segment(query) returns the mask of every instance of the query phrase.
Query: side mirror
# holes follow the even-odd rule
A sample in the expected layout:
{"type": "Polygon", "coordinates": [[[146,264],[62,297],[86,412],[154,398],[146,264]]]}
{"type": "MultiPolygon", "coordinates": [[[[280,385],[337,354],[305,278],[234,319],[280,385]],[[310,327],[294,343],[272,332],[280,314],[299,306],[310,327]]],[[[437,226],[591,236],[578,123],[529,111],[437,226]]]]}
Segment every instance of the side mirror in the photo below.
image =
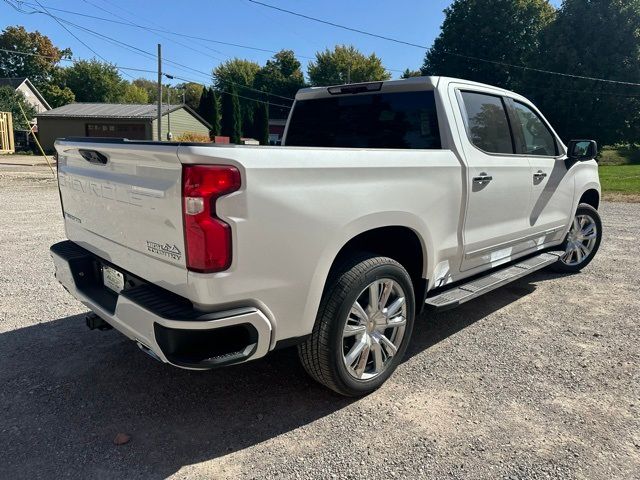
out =
{"type": "Polygon", "coordinates": [[[575,161],[588,161],[596,158],[598,151],[597,143],[593,140],[571,140],[568,145],[568,151],[567,155],[570,160],[575,161]]]}

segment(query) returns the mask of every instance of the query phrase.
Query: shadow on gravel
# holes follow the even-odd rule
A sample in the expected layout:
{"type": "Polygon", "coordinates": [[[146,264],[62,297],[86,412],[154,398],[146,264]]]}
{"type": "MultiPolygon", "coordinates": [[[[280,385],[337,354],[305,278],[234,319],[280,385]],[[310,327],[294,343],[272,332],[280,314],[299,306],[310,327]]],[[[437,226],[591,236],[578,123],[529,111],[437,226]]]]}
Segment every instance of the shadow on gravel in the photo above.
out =
{"type": "MultiPolygon", "coordinates": [[[[97,478],[127,477],[165,478],[184,466],[217,458],[304,426],[336,411],[355,401],[337,396],[309,380],[299,364],[294,349],[273,352],[267,358],[239,366],[206,372],[190,372],[157,363],[141,353],[134,344],[115,331],[99,332],[86,330],[83,315],[77,315],[5,333],[0,337],[0,478],[54,478],[58,477],[97,478]],[[118,432],[131,434],[131,443],[116,447],[112,440],[118,432]]],[[[427,322],[418,321],[408,356],[415,355],[507,304],[532,292],[536,288],[531,282],[544,280],[549,274],[539,274],[508,286],[457,309],[429,317],[427,322]]]]}

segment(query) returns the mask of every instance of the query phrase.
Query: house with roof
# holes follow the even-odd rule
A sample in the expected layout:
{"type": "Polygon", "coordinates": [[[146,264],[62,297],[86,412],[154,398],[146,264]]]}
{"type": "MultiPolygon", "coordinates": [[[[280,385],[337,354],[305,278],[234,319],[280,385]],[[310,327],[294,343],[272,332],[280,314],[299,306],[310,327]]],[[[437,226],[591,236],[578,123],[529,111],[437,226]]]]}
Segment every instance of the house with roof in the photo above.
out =
{"type": "MultiPolygon", "coordinates": [[[[100,137],[123,138],[134,140],[158,140],[157,131],[157,105],[149,104],[73,103],[38,114],[38,136],[44,149],[49,151],[53,150],[55,139],[65,137],[100,137]]],[[[162,105],[162,134],[161,139],[166,141],[168,131],[175,138],[187,133],[195,133],[208,136],[211,127],[205,120],[187,105],[179,104],[177,105],[162,105]]]]}
{"type": "Polygon", "coordinates": [[[5,86],[10,86],[16,91],[20,92],[24,95],[25,99],[35,110],[38,114],[52,109],[51,108],[47,101],[35,87],[27,77],[13,77],[9,78],[0,78],[0,87],[5,86]]]}

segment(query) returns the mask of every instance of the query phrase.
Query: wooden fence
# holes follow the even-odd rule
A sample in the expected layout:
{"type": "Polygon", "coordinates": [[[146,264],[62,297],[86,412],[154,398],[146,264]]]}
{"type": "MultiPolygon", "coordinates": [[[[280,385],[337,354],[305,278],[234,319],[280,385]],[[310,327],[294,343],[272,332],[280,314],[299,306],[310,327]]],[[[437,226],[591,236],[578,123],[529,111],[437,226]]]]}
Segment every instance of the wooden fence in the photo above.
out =
{"type": "Polygon", "coordinates": [[[12,116],[11,112],[0,112],[0,154],[10,153],[14,153],[15,149],[12,116]]]}

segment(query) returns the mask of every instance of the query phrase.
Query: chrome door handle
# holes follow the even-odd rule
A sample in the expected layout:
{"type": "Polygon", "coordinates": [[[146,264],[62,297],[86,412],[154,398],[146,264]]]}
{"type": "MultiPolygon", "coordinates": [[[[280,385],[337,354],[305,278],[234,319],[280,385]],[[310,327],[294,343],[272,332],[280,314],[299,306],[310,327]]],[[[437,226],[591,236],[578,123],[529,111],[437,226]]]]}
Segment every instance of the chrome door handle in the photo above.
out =
{"type": "Polygon", "coordinates": [[[492,181],[493,177],[484,172],[481,172],[479,176],[473,177],[473,183],[481,185],[487,184],[491,181],[492,181]]]}
{"type": "Polygon", "coordinates": [[[547,173],[546,173],[541,170],[539,170],[539,171],[533,174],[534,179],[542,179],[546,177],[547,177],[547,173]]]}

